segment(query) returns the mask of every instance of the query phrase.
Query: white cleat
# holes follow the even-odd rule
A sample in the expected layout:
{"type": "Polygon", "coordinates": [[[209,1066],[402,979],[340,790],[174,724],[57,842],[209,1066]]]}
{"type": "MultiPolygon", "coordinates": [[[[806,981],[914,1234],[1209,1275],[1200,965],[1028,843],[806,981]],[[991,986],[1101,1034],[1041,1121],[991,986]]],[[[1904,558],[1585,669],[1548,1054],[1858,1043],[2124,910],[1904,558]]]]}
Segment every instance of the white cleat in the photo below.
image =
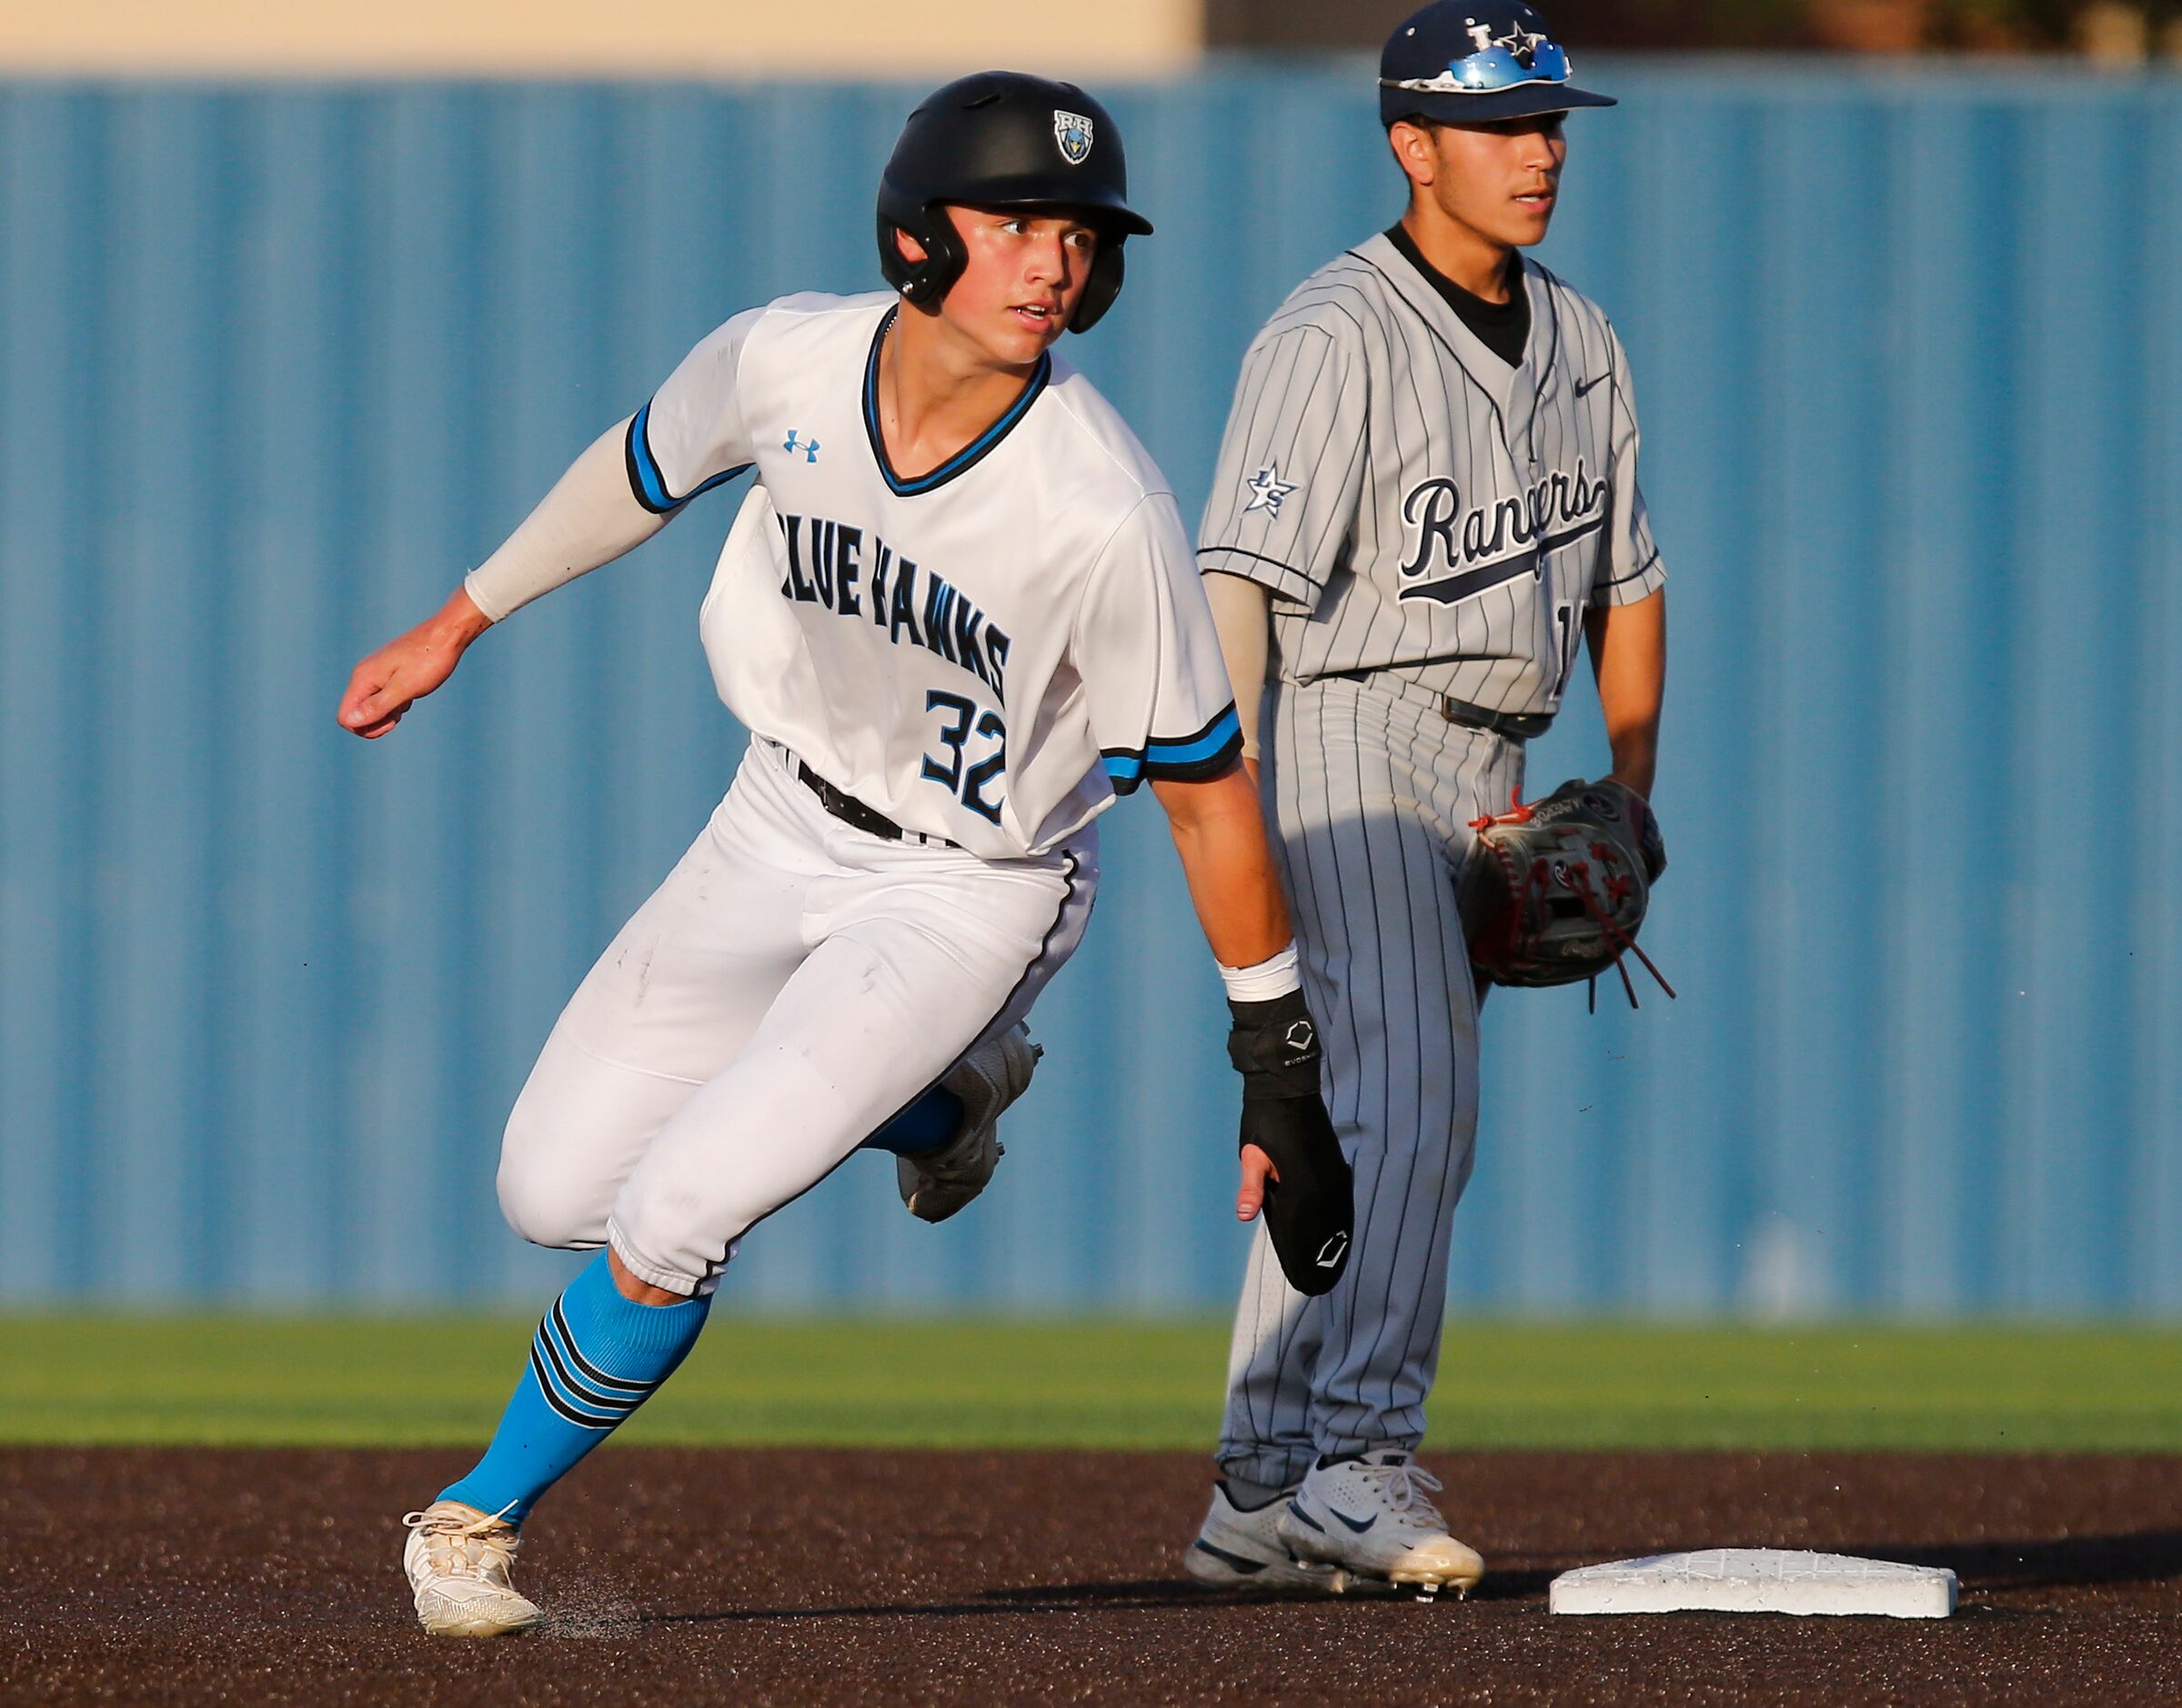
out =
{"type": "Polygon", "coordinates": [[[1253,1510],[1236,1507],[1226,1481],[1215,1483],[1211,1507],[1198,1534],[1184,1556],[1185,1570],[1194,1581],[1208,1587],[1340,1594],[1349,1589],[1349,1574],[1340,1567],[1315,1561],[1297,1561],[1277,1533],[1277,1522],[1287,1506],[1284,1495],[1253,1510]]]}
{"type": "Polygon", "coordinates": [[[931,1150],[897,1159],[898,1186],[905,1205],[920,1219],[937,1224],[956,1213],[983,1191],[1005,1150],[997,1136],[997,1119],[1026,1090],[1043,1049],[1030,1040],[1027,1027],[1018,1024],[973,1050],[943,1076],[939,1084],[962,1100],[964,1113],[955,1136],[931,1150]]]}
{"type": "Polygon", "coordinates": [[[1416,1589],[1428,1600],[1447,1587],[1464,1596],[1481,1579],[1484,1569],[1481,1555],[1448,1532],[1446,1522],[1429,1497],[1443,1485],[1416,1466],[1408,1452],[1393,1449],[1321,1464],[1309,1472],[1282,1512],[1275,1529],[1281,1542],[1296,1558],[1338,1565],[1362,1577],[1416,1589]]]}
{"type": "Polygon", "coordinates": [[[484,1637],[520,1633],[541,1624],[544,1612],[513,1589],[508,1575],[520,1541],[515,1527],[464,1503],[440,1500],[421,1512],[406,1514],[403,1522],[409,1532],[402,1557],[419,1619],[427,1633],[441,1636],[484,1637]]]}

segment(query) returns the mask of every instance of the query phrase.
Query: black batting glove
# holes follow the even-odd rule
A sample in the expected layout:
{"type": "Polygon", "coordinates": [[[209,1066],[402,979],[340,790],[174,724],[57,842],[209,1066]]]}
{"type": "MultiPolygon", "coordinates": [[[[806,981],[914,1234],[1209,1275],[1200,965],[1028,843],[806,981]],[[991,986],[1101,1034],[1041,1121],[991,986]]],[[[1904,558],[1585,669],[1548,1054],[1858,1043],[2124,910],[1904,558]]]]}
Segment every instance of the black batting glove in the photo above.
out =
{"type": "Polygon", "coordinates": [[[1304,1295],[1322,1295],[1337,1284],[1345,1270],[1353,1231],[1352,1172],[1340,1148],[1319,1088],[1322,1049],[1302,992],[1298,991],[1265,1002],[1229,1002],[1233,1020],[1228,1045],[1231,1060],[1244,1080],[1240,1146],[1257,1145],[1271,1159],[1278,1178],[1268,1184],[1262,1213],[1272,1242],[1289,1283],[1304,1295]]]}

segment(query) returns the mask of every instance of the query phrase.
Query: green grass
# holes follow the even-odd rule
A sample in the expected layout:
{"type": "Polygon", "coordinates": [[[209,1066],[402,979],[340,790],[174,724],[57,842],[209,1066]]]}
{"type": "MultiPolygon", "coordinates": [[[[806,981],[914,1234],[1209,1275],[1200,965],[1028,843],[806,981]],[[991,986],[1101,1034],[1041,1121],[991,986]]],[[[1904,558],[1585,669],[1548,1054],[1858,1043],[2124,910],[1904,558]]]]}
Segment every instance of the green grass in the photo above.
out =
{"type": "MultiPolygon", "coordinates": [[[[1494,1322],[1451,1324],[1432,1411],[1431,1442],[1437,1446],[2182,1450],[2182,1331],[2120,1328],[1684,1327],[1494,1322]]],[[[1222,1324],[1089,1321],[785,1321],[721,1317],[676,1380],[623,1432],[632,1442],[1206,1448],[1214,1429],[1226,1351],[1222,1324]]],[[[529,1325],[518,1320],[0,1318],[0,1442],[447,1444],[484,1440],[525,1354],[529,1325]]]]}

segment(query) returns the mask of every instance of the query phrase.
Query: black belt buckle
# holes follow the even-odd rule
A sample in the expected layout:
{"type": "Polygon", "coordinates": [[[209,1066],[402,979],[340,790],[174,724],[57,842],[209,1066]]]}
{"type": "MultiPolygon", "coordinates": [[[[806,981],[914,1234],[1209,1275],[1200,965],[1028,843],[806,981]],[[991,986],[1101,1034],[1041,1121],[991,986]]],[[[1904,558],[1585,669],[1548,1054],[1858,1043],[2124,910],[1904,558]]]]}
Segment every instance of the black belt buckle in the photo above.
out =
{"type": "Polygon", "coordinates": [[[798,777],[818,798],[826,811],[847,824],[886,840],[901,840],[905,833],[898,824],[820,778],[804,761],[798,760],[798,777]]]}
{"type": "Polygon", "coordinates": [[[1542,713],[1515,713],[1494,710],[1463,701],[1451,695],[1442,695],[1442,711],[1447,721],[1496,734],[1512,739],[1525,740],[1543,736],[1550,725],[1552,715],[1542,713]]]}

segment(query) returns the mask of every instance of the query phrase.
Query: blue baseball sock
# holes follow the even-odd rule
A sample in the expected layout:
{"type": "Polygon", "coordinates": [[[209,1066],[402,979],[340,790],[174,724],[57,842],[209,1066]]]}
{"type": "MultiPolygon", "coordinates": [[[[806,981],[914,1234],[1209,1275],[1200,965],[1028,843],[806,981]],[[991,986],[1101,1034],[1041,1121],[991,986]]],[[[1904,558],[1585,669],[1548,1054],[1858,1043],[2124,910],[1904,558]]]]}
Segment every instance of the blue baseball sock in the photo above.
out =
{"type": "Polygon", "coordinates": [[[693,1345],[709,1312],[709,1296],[665,1306],[637,1303],[623,1296],[612,1279],[603,1250],[576,1277],[546,1313],[534,1340],[529,1361],[484,1457],[472,1471],[439,1495],[520,1524],[533,1503],[665,1381],[693,1345]]]}
{"type": "Polygon", "coordinates": [[[936,1085],[918,1098],[860,1147],[890,1152],[899,1156],[913,1156],[939,1146],[956,1135],[965,1110],[960,1096],[936,1085]]]}

